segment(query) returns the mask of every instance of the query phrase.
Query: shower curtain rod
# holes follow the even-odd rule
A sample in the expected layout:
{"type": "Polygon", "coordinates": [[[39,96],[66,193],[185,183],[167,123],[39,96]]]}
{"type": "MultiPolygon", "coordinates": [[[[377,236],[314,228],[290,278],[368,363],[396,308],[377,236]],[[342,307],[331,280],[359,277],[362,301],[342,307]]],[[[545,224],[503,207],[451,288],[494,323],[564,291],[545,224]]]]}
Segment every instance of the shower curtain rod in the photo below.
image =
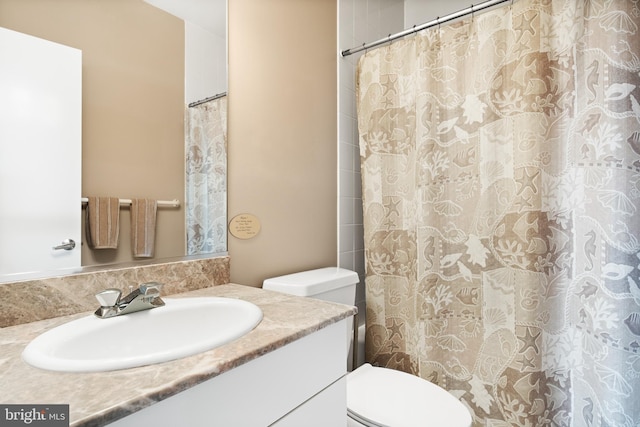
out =
{"type": "Polygon", "coordinates": [[[188,105],[189,108],[194,107],[201,104],[217,99],[223,97],[227,95],[227,92],[222,92],[213,96],[200,100],[193,102],[189,104],[188,105]]]}
{"type": "Polygon", "coordinates": [[[386,37],[373,42],[349,49],[343,50],[340,55],[343,57],[381,45],[431,27],[433,27],[441,24],[473,13],[508,1],[510,1],[512,4],[514,0],[489,0],[477,5],[472,5],[469,7],[436,19],[420,25],[415,25],[411,28],[402,31],[395,34],[390,34],[386,37]]]}

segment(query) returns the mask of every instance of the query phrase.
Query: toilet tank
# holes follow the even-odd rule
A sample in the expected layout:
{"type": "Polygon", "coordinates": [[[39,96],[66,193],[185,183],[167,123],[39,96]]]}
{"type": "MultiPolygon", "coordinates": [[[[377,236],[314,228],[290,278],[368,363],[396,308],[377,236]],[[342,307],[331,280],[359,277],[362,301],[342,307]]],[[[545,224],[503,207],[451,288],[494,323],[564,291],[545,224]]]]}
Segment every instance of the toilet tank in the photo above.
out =
{"type": "Polygon", "coordinates": [[[329,267],[295,273],[264,280],[262,289],[272,290],[294,295],[314,298],[353,306],[355,305],[356,291],[356,286],[359,281],[358,274],[349,270],[337,267],[329,267]]]}

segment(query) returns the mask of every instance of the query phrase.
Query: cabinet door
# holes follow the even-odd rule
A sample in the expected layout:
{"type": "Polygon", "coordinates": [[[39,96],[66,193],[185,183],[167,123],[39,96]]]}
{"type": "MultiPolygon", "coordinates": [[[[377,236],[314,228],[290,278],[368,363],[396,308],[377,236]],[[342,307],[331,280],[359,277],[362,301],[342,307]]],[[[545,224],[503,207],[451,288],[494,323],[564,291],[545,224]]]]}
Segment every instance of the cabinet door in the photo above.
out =
{"type": "Polygon", "coordinates": [[[328,387],[269,427],[325,427],[329,426],[334,427],[345,427],[347,424],[347,415],[345,407],[346,397],[346,375],[328,387]]]}
{"type": "Polygon", "coordinates": [[[0,27],[0,279],[7,274],[80,267],[81,217],[81,168],[82,66],[81,51],[76,49],[0,27]],[[66,239],[72,239],[77,243],[74,250],[53,250],[66,239]]]}
{"type": "Polygon", "coordinates": [[[226,427],[242,427],[290,426],[299,421],[298,427],[316,426],[329,427],[346,426],[347,419],[346,398],[346,364],[347,350],[345,345],[346,320],[342,320],[299,339],[215,377],[114,422],[108,427],[136,427],[140,426],[171,427],[178,426],[201,427],[221,426],[226,427]],[[313,421],[300,422],[307,416],[314,417],[313,421]]]}

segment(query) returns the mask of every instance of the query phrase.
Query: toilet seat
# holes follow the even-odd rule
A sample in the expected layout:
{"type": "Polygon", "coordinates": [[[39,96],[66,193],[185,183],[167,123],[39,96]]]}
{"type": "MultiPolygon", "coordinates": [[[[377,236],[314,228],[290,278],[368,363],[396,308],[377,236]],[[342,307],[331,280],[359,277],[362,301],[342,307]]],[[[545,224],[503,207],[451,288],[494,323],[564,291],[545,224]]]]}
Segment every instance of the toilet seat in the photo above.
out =
{"type": "Polygon", "coordinates": [[[364,364],[347,376],[347,405],[349,417],[366,426],[377,427],[470,427],[472,419],[469,412],[463,404],[447,391],[430,382],[408,373],[386,368],[374,367],[369,364],[364,364]]]}

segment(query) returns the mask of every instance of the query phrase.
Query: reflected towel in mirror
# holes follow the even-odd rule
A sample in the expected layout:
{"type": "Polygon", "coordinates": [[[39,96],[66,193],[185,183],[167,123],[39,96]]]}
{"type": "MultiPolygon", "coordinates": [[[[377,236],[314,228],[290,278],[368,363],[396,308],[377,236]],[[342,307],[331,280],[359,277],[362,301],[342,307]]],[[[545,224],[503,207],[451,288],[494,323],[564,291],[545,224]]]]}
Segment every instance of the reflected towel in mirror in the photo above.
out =
{"type": "Polygon", "coordinates": [[[131,243],[134,257],[139,258],[149,258],[154,256],[155,236],[157,205],[157,201],[148,199],[132,199],[131,208],[131,243]]]}
{"type": "Polygon", "coordinates": [[[88,198],[88,202],[86,212],[87,218],[86,222],[87,228],[86,233],[89,246],[94,249],[116,249],[118,244],[120,204],[119,199],[115,197],[97,197],[93,196],[88,198]]]}

